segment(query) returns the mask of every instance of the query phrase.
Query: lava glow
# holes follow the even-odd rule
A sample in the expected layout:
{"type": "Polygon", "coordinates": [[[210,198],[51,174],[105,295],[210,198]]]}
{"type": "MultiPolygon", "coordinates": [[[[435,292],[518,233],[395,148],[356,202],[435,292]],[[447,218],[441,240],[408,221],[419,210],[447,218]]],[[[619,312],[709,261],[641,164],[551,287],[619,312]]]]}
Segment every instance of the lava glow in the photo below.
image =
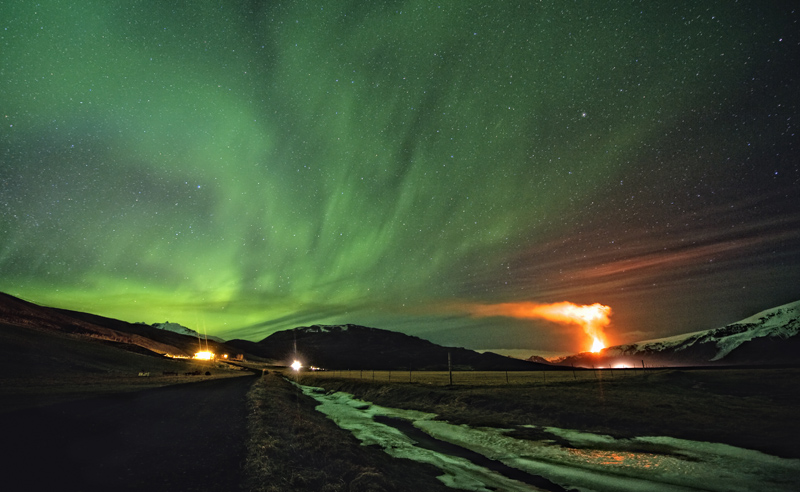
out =
{"type": "Polygon", "coordinates": [[[214,358],[214,353],[207,351],[200,351],[202,352],[195,353],[194,357],[195,359],[206,360],[210,360],[214,358]]]}
{"type": "Polygon", "coordinates": [[[588,338],[589,352],[598,352],[605,348],[605,337],[602,331],[610,322],[611,307],[597,303],[589,305],[580,305],[565,301],[551,304],[542,304],[526,302],[471,306],[469,310],[475,316],[481,317],[502,316],[524,319],[544,319],[565,324],[576,324],[582,327],[588,338]]]}

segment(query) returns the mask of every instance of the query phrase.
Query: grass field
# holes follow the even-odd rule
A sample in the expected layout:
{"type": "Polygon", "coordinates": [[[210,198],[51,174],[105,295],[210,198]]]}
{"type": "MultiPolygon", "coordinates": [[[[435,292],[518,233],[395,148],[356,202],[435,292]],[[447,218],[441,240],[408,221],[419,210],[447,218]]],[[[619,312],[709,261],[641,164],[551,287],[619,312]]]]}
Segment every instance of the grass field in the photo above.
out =
{"type": "Polygon", "coordinates": [[[33,407],[115,393],[134,391],[162,386],[192,382],[214,378],[235,377],[251,373],[242,368],[215,361],[200,361],[149,356],[121,349],[98,340],[84,338],[62,333],[0,324],[0,414],[33,407]],[[187,377],[187,372],[200,374],[187,377]],[[139,373],[150,374],[145,377],[139,373]]]}
{"type": "Polygon", "coordinates": [[[255,492],[314,491],[384,492],[413,490],[420,491],[451,491],[435,478],[440,472],[431,466],[393,458],[377,448],[361,446],[356,438],[314,409],[316,401],[300,392],[298,388],[271,372],[255,383],[248,396],[248,425],[250,437],[247,447],[247,459],[245,464],[246,482],[241,489],[255,492]]]}
{"type": "Polygon", "coordinates": [[[361,370],[311,371],[302,372],[298,376],[305,381],[310,381],[330,379],[347,379],[370,382],[393,383],[414,383],[428,385],[535,385],[570,381],[599,380],[612,380],[620,378],[643,377],[646,372],[651,374],[662,369],[649,369],[645,372],[641,369],[601,369],[593,370],[577,369],[561,371],[452,371],[383,371],[361,370]]]}
{"type": "MultiPolygon", "coordinates": [[[[648,435],[667,436],[700,441],[720,442],[784,457],[800,458],[800,421],[797,417],[800,406],[800,368],[782,369],[714,369],[692,370],[669,369],[647,370],[582,371],[514,373],[496,372],[454,372],[452,386],[447,372],[429,373],[401,371],[382,372],[360,371],[286,373],[300,383],[353,394],[357,397],[384,406],[419,410],[437,414],[439,418],[455,423],[512,428],[528,425],[561,427],[611,435],[620,438],[648,435]]],[[[521,437],[539,438],[538,432],[520,427],[515,433],[521,437]]]]}

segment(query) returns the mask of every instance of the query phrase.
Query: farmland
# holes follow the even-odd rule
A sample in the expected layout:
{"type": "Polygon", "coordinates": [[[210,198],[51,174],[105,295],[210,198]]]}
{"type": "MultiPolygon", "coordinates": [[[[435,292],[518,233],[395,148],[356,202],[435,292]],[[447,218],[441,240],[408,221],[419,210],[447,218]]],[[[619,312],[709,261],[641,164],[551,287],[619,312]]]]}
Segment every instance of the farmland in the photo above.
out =
{"type": "Polygon", "coordinates": [[[317,381],[342,379],[381,383],[413,383],[427,385],[533,385],[574,381],[587,381],[613,380],[617,378],[629,378],[644,375],[643,369],[607,369],[587,370],[583,369],[550,371],[416,371],[357,370],[307,371],[299,377],[304,381],[317,381]]]}
{"type": "Polygon", "coordinates": [[[800,458],[797,444],[800,433],[796,412],[800,405],[800,396],[796,390],[800,372],[798,368],[772,368],[768,369],[681,369],[636,370],[604,370],[545,372],[453,372],[453,385],[449,385],[449,372],[367,371],[306,372],[286,374],[302,384],[322,387],[330,391],[343,391],[382,406],[410,409],[434,413],[444,420],[476,426],[490,426],[516,429],[516,435],[537,438],[536,431],[520,427],[526,425],[559,427],[606,434],[620,438],[650,435],[724,443],[785,457],[800,458]]]}

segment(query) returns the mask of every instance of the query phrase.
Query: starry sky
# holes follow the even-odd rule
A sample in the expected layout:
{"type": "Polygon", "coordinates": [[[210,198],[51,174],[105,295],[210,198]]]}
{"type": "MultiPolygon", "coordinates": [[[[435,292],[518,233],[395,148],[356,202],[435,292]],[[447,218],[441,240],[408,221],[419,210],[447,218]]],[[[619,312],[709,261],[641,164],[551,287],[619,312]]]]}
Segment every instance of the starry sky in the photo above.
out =
{"type": "Polygon", "coordinates": [[[42,304],[148,323],[170,321],[225,338],[260,340],[274,331],[317,323],[354,323],[405,332],[443,344],[519,355],[572,353],[587,348],[580,328],[541,319],[474,315],[477,306],[523,303],[600,303],[611,307],[608,344],[624,343],[716,327],[800,298],[800,153],[798,135],[799,26],[796,2],[728,1],[681,2],[497,1],[129,1],[3,2],[0,18],[0,290],[42,304]]]}

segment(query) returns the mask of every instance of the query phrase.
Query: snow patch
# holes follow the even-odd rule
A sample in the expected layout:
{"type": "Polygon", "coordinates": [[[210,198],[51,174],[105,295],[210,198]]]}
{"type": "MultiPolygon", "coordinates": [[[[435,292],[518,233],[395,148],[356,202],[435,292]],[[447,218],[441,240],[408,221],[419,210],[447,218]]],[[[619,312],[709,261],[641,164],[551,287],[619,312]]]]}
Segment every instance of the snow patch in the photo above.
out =
{"type": "Polygon", "coordinates": [[[155,323],[151,325],[154,328],[194,337],[212,340],[220,343],[224,343],[224,340],[218,337],[213,336],[201,335],[196,331],[177,323],[172,323],[168,322],[162,323],[155,323]]]}
{"type": "Polygon", "coordinates": [[[345,324],[346,325],[313,325],[308,327],[304,327],[296,328],[297,330],[309,333],[322,333],[343,332],[348,330],[349,325],[345,324]]]}
{"type": "Polygon", "coordinates": [[[798,335],[800,331],[800,300],[774,308],[763,311],[740,321],[723,327],[638,342],[633,344],[610,347],[604,353],[608,355],[627,355],[650,352],[662,352],[670,349],[681,351],[698,344],[714,344],[717,353],[709,360],[717,361],[722,359],[734,350],[743,344],[758,338],[771,337],[786,339],[798,335]]]}
{"type": "Polygon", "coordinates": [[[303,392],[319,401],[318,410],[352,433],[366,445],[376,445],[392,456],[433,464],[442,470],[441,481],[451,488],[480,491],[501,490],[515,491],[532,490],[531,486],[506,477],[463,458],[450,456],[416,446],[413,440],[397,429],[374,420],[377,415],[408,420],[416,427],[434,438],[460,446],[527,473],[543,477],[565,488],[583,491],[697,491],[742,492],[754,490],[789,491],[800,490],[800,461],[775,457],[759,452],[716,443],[699,442],[660,436],[621,439],[573,430],[548,427],[543,430],[570,443],[569,447],[557,446],[551,438],[533,442],[507,436],[507,429],[477,428],[435,420],[435,414],[379,406],[357,399],[346,393],[325,393],[324,389],[298,385],[303,392]],[[641,449],[654,449],[643,453],[641,449]]]}

